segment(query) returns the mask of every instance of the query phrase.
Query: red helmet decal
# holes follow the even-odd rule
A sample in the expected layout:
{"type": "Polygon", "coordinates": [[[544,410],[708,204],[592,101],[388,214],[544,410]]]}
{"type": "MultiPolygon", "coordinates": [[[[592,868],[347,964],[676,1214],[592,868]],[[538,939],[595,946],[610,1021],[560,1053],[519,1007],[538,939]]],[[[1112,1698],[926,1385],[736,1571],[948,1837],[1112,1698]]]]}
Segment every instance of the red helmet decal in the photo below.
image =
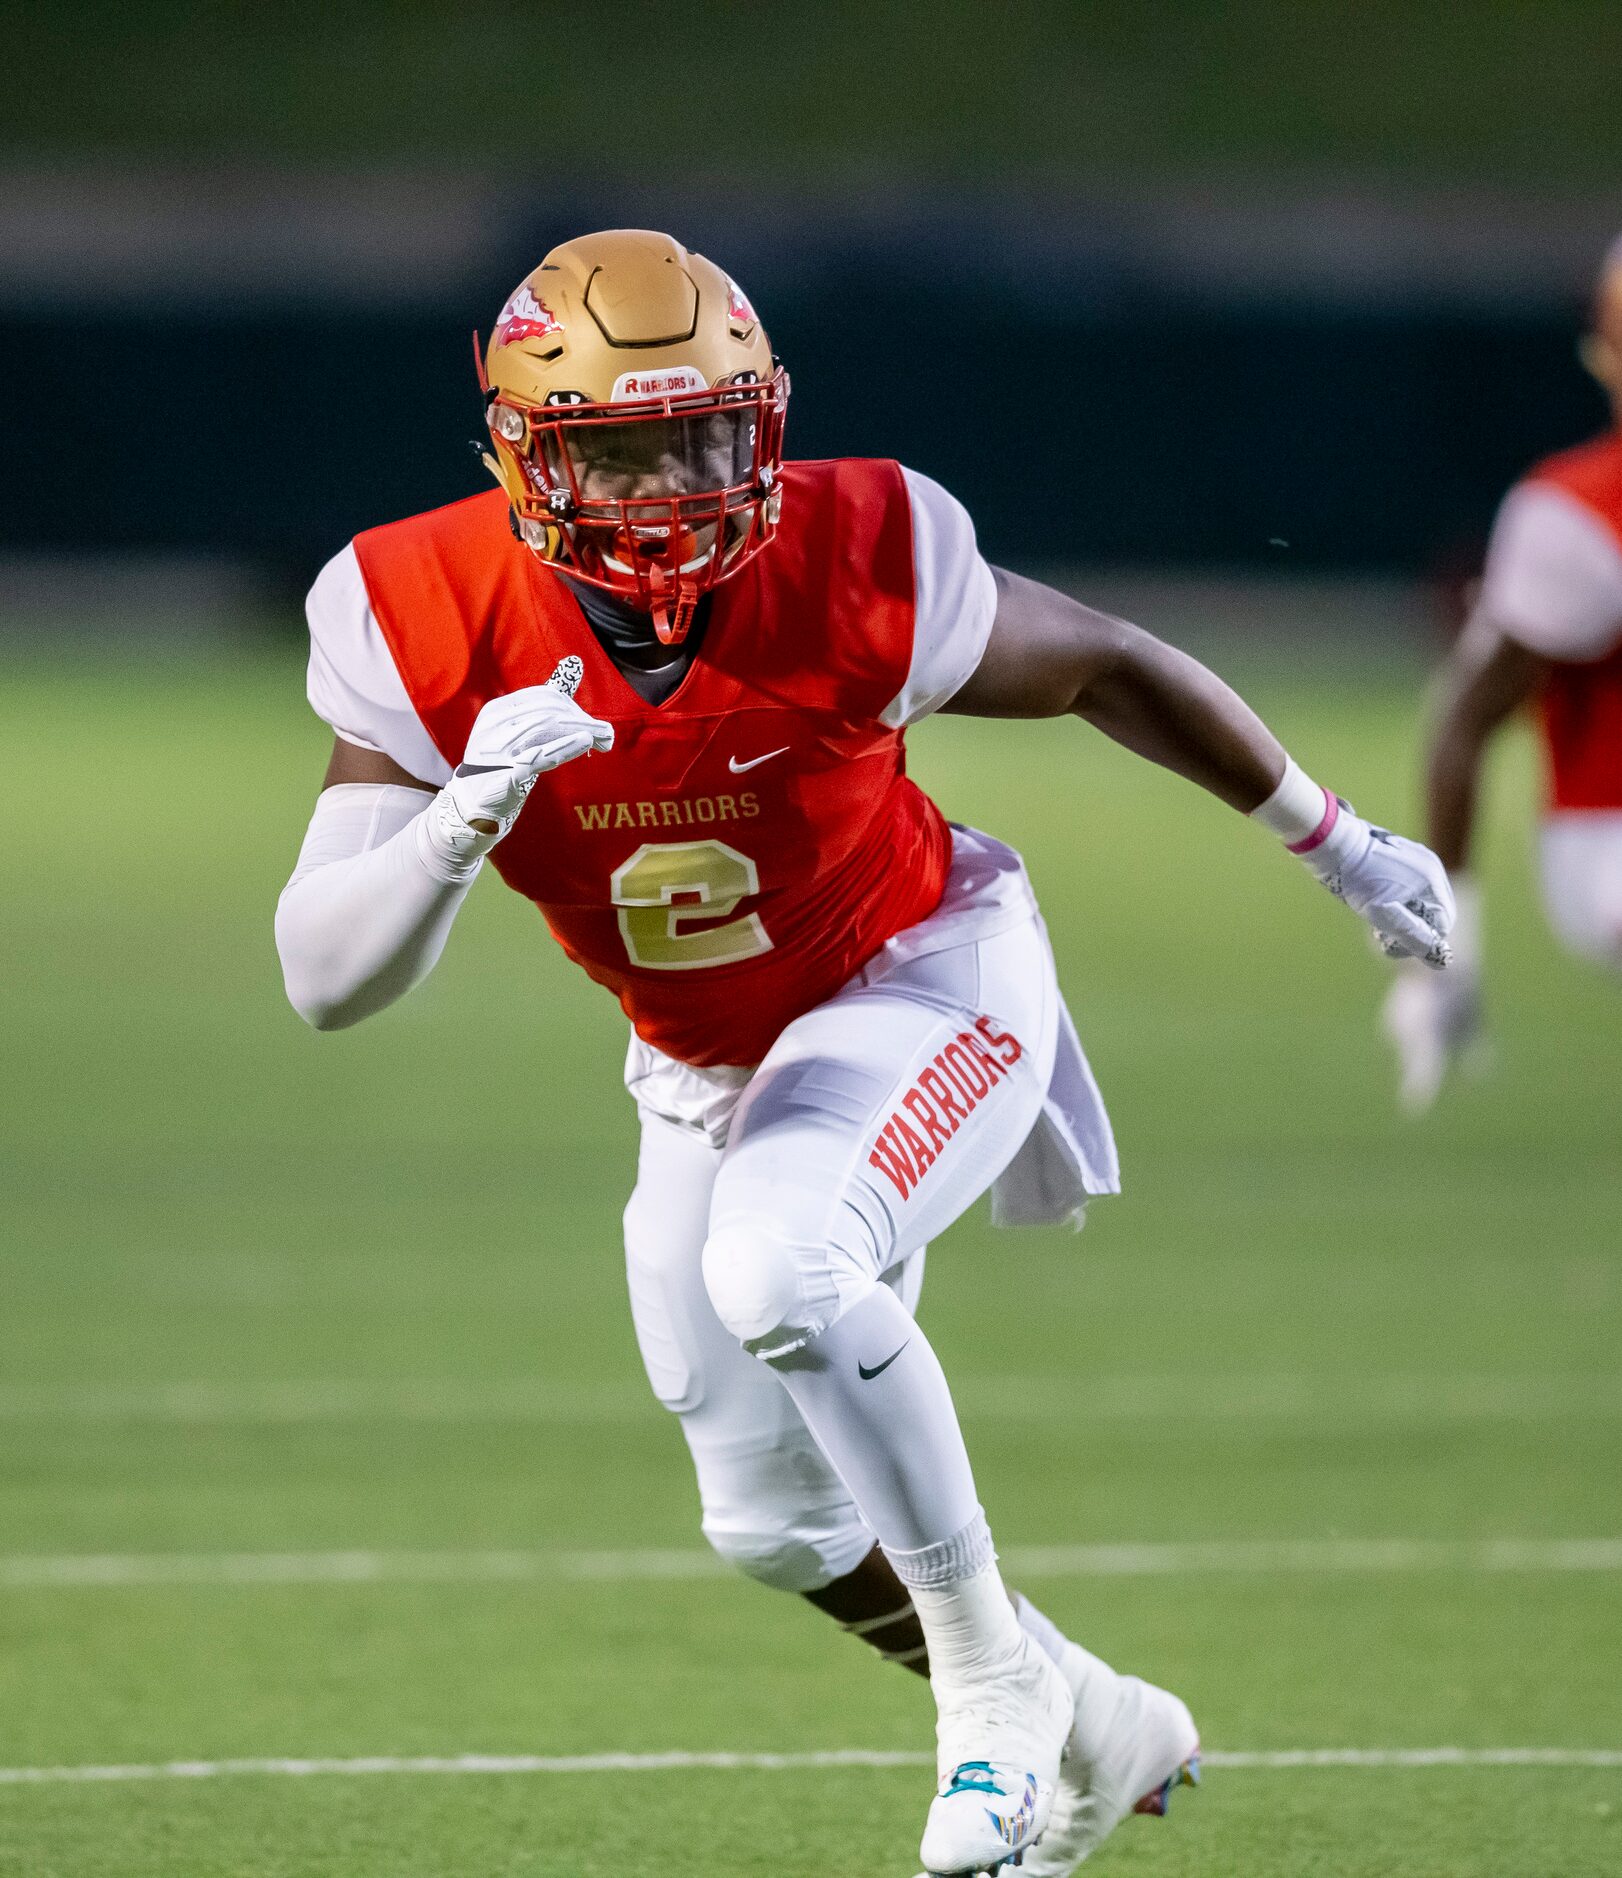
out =
{"type": "Polygon", "coordinates": [[[526,282],[514,292],[500,314],[494,331],[493,344],[509,344],[532,338],[561,333],[563,326],[543,301],[539,300],[526,282]]]}
{"type": "Polygon", "coordinates": [[[754,324],[758,317],[743,291],[730,276],[726,276],[729,291],[728,310],[728,319],[732,324],[754,324]]]}

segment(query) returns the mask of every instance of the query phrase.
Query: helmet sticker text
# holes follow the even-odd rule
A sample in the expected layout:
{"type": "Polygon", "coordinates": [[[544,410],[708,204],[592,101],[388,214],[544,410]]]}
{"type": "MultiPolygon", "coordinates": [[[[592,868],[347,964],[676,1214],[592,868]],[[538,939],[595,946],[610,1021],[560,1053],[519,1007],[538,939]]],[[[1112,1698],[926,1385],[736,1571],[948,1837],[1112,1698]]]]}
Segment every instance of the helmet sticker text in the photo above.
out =
{"type": "Polygon", "coordinates": [[[661,397],[673,394],[708,389],[707,380],[697,368],[686,365],[632,372],[621,375],[615,382],[611,399],[616,402],[634,399],[661,397]]]}

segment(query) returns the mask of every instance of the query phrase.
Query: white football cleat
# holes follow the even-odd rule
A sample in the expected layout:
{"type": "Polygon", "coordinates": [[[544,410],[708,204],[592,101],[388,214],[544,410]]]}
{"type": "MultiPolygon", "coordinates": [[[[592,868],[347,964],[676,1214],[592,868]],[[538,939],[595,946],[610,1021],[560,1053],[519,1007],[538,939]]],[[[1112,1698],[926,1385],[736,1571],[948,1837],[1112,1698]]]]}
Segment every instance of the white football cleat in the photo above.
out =
{"type": "Polygon", "coordinates": [[[1080,1647],[1067,1641],[1062,1671],[1074,1697],[1074,1719],[1066,1757],[1043,1840],[1023,1865],[1028,1878],[1066,1878],[1131,1813],[1165,1815],[1174,1786],[1198,1784],[1200,1738],[1187,1706],[1174,1695],[1136,1677],[1121,1675],[1080,1647]]]}
{"type": "Polygon", "coordinates": [[[921,1845],[921,1856],[928,1878],[963,1878],[1020,1864],[1043,1831],[1053,1802],[1061,1759],[1074,1722],[1074,1697],[1064,1676],[1031,1640],[1021,1634],[1021,1651],[996,1683],[936,1690],[939,1790],[931,1805],[921,1845]]]}

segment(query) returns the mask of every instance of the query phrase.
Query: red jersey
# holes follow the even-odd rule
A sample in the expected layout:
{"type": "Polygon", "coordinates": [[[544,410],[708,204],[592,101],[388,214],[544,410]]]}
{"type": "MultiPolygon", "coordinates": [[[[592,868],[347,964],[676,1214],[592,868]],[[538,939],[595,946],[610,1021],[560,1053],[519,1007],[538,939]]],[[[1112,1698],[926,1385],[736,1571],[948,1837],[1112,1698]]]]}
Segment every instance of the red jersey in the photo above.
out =
{"type": "Polygon", "coordinates": [[[598,643],[569,587],[510,534],[505,496],[498,490],[361,534],[353,545],[372,610],[416,716],[448,766],[459,761],[476,715],[489,699],[546,681],[565,654],[584,661],[580,704],[615,726],[615,746],[540,776],[513,828],[490,856],[507,884],[536,903],[565,952],[617,997],[641,1037],[672,1056],[700,1066],[757,1063],[787,1023],[827,998],[895,934],[927,916],[941,899],[951,840],[940,812],[906,776],[903,737],[892,710],[912,668],[917,611],[912,509],[904,474],[894,462],[844,459],[786,465],[782,524],[770,547],[716,589],[701,648],[676,691],[658,706],[642,700],[598,643]]]}
{"type": "MultiPolygon", "coordinates": [[[[1539,702],[1548,762],[1551,807],[1557,810],[1622,810],[1622,642],[1611,650],[1599,659],[1553,665],[1539,702]]],[[[1622,434],[1614,433],[1546,459],[1530,472],[1525,484],[1553,486],[1576,500],[1610,531],[1622,553],[1622,434]]]]}

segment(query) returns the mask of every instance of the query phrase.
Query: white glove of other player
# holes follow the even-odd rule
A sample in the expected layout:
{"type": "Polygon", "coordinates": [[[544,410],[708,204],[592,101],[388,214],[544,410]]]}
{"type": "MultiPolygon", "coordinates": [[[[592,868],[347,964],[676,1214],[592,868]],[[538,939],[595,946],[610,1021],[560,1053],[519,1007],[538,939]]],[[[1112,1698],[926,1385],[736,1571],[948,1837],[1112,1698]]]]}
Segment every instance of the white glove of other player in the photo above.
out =
{"type": "Polygon", "coordinates": [[[612,725],[589,716],[573,699],[584,672],[581,660],[572,654],[560,661],[549,681],[492,699],[479,711],[457,770],[430,806],[426,819],[428,840],[449,859],[466,863],[481,856],[510,830],[538,776],[590,752],[610,750],[615,739],[612,725]]]}
{"type": "Polygon", "coordinates": [[[1432,1106],[1451,1067],[1477,1073],[1486,1066],[1490,1049],[1483,1029],[1480,988],[1479,894],[1473,882],[1462,875],[1454,880],[1458,916],[1450,937],[1453,958],[1447,972],[1437,975],[1416,962],[1405,962],[1385,999],[1381,1023],[1398,1056],[1400,1104],[1412,1115],[1432,1106]]]}
{"type": "Polygon", "coordinates": [[[1380,949],[1389,957],[1418,959],[1437,971],[1447,966],[1451,955],[1448,938],[1456,916],[1455,898],[1444,867],[1428,847],[1361,820],[1348,805],[1309,780],[1291,760],[1275,793],[1253,815],[1281,835],[1318,880],[1369,924],[1380,949]]]}

